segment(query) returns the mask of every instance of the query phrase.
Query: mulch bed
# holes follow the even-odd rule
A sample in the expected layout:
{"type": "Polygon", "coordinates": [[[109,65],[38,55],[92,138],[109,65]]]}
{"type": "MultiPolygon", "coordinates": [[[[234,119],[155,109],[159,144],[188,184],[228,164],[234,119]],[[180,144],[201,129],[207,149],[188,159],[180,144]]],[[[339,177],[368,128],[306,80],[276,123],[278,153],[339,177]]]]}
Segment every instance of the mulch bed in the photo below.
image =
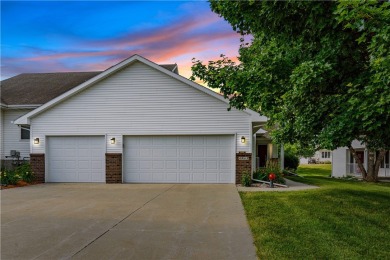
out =
{"type": "Polygon", "coordinates": [[[5,189],[9,189],[14,188],[23,187],[33,185],[40,184],[36,182],[28,183],[22,180],[21,180],[15,185],[2,185],[0,186],[1,188],[0,187],[1,190],[5,189]]]}

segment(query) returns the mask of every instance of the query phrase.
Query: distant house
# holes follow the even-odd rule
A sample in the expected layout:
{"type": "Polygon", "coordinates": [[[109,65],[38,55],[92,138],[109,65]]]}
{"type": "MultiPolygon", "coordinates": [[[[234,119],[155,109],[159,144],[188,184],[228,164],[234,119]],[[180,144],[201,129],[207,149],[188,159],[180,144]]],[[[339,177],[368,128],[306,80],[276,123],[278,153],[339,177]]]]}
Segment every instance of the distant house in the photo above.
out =
{"type": "MultiPolygon", "coordinates": [[[[349,176],[362,177],[361,172],[354,157],[352,155],[350,151],[347,147],[343,147],[337,149],[333,151],[332,170],[332,177],[344,177],[349,176]]],[[[380,167],[378,177],[390,177],[390,156],[389,151],[387,151],[380,167]]],[[[363,163],[367,170],[367,150],[364,145],[357,141],[354,141],[351,146],[355,148],[357,154],[363,163]]]]}
{"type": "Polygon", "coordinates": [[[176,64],[158,65],[138,55],[135,55],[101,72],[81,72],[22,74],[1,82],[1,111],[0,130],[1,158],[4,165],[28,159],[40,181],[45,182],[171,183],[232,183],[239,182],[243,171],[250,171],[256,167],[256,158],[261,158],[260,163],[269,158],[277,158],[277,148],[261,129],[268,119],[249,109],[242,111],[234,109],[227,111],[228,103],[222,96],[179,75],[176,64]]]}
{"type": "Polygon", "coordinates": [[[322,149],[317,151],[316,151],[312,157],[306,158],[300,158],[300,164],[320,163],[322,163],[332,162],[332,150],[322,149]]]}

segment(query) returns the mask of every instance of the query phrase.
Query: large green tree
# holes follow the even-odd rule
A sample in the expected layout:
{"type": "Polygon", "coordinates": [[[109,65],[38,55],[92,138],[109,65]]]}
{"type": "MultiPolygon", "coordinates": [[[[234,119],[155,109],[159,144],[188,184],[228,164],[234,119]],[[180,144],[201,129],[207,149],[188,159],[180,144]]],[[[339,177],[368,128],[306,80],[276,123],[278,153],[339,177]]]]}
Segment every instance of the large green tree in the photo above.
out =
{"type": "Polygon", "coordinates": [[[339,2],[297,1],[230,1],[210,0],[211,9],[229,22],[235,30],[243,35],[243,41],[239,48],[239,62],[235,63],[223,54],[219,61],[210,61],[206,64],[199,60],[193,60],[193,79],[199,78],[213,88],[219,88],[226,98],[230,98],[230,106],[242,109],[249,107],[268,117],[271,125],[278,127],[271,133],[278,142],[297,143],[302,147],[334,149],[348,146],[357,162],[366,181],[377,181],[379,168],[386,150],[390,149],[390,3],[374,1],[343,1],[339,2]],[[358,140],[368,147],[368,164],[366,169],[358,157],[352,144],[352,140],[358,140]]]}

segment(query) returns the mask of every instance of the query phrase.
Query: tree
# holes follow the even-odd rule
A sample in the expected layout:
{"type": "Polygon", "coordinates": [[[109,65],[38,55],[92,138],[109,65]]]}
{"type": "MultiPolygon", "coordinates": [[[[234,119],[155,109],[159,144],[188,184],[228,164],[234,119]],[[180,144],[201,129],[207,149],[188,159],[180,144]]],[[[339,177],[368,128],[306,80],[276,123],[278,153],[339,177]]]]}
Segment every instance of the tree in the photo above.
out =
{"type": "Polygon", "coordinates": [[[211,9],[229,22],[235,31],[241,33],[243,39],[239,49],[239,63],[234,62],[224,55],[217,61],[209,61],[207,65],[198,60],[193,60],[192,79],[199,78],[213,88],[220,88],[225,97],[230,99],[230,106],[242,109],[249,107],[268,117],[270,125],[278,126],[271,134],[277,142],[297,143],[302,147],[332,149],[348,146],[357,162],[366,181],[377,181],[379,168],[386,150],[390,149],[390,6],[390,2],[364,1],[320,2],[314,1],[226,1],[210,0],[211,9]],[[352,146],[353,139],[364,143],[368,150],[368,166],[366,170],[352,146]],[[250,41],[245,41],[244,37],[251,37],[250,41]],[[375,157],[375,150],[380,152],[375,157]]]}

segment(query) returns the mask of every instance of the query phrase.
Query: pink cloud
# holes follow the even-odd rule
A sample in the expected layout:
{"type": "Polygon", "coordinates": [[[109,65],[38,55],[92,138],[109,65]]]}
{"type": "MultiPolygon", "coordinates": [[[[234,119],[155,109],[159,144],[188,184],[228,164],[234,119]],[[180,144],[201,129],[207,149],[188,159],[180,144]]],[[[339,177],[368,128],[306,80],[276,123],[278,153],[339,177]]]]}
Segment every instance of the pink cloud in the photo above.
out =
{"type": "Polygon", "coordinates": [[[168,26],[153,29],[143,32],[132,32],[122,36],[106,40],[94,40],[77,42],[73,45],[75,50],[64,51],[55,53],[47,51],[37,51],[35,56],[20,58],[9,58],[2,64],[7,64],[6,69],[8,74],[15,74],[23,71],[23,67],[30,72],[76,71],[80,71],[103,70],[134,54],[138,54],[143,56],[156,63],[171,63],[178,62],[180,74],[188,78],[191,74],[191,60],[193,57],[207,61],[214,60],[219,58],[219,54],[223,53],[234,59],[237,54],[240,36],[224,24],[224,26],[220,31],[218,26],[221,20],[217,15],[212,14],[206,17],[187,17],[168,26]]]}

